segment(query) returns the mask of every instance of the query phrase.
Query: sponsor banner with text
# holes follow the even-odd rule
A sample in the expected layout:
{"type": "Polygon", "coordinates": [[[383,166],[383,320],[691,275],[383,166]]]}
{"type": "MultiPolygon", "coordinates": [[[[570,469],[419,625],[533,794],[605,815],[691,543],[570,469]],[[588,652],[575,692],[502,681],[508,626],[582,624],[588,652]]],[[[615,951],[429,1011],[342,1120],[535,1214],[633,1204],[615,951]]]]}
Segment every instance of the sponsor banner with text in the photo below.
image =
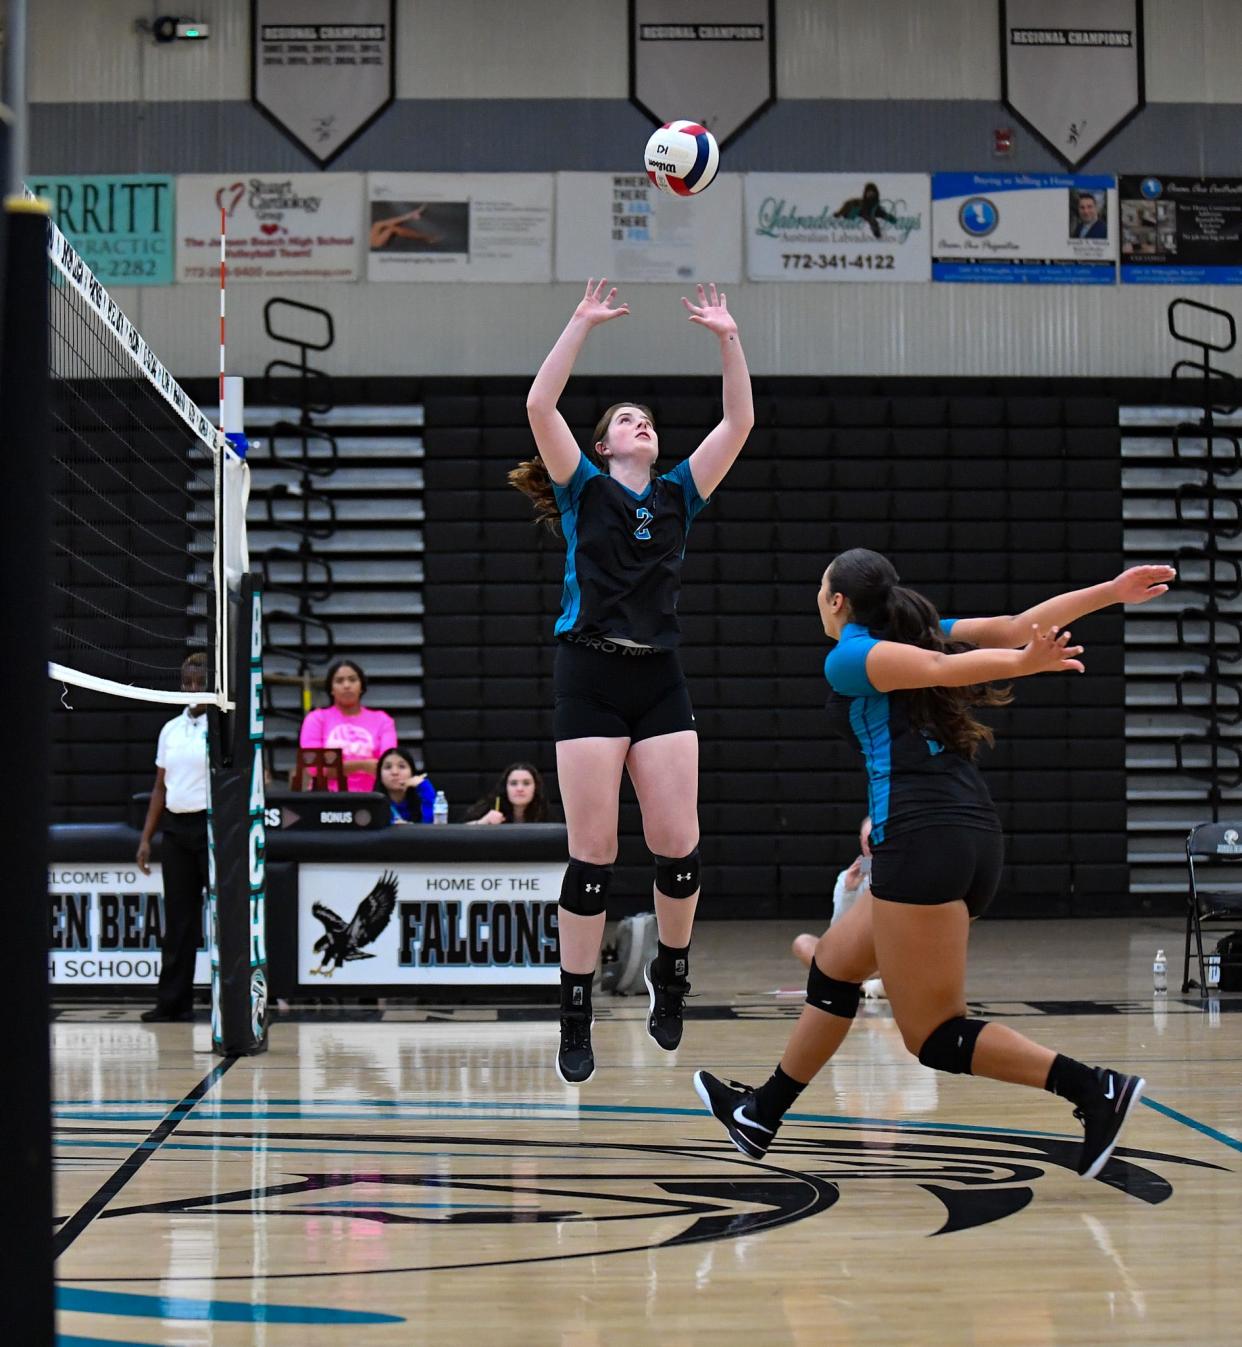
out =
{"type": "Polygon", "coordinates": [[[275,174],[187,175],[177,178],[177,281],[218,283],[221,210],[225,212],[229,282],[356,281],[361,276],[362,248],[363,179],[362,174],[275,174]]]}
{"type": "Polygon", "coordinates": [[[545,282],[552,280],[553,175],[549,174],[375,174],[368,175],[368,279],[374,281],[420,281],[545,282]]]}
{"type": "Polygon", "coordinates": [[[298,981],[302,988],[367,985],[556,985],[559,981],[558,905],[564,862],[452,863],[303,863],[298,870],[298,981]]]}
{"type": "Polygon", "coordinates": [[[1121,277],[1123,283],[1178,285],[1195,284],[1242,284],[1242,179],[1183,176],[1134,175],[1119,178],[1121,277]]]}
{"type": "Polygon", "coordinates": [[[556,213],[556,280],[581,283],[594,274],[618,282],[668,282],[686,284],[702,280],[729,284],[742,279],[741,230],[742,175],[721,173],[709,188],[710,204],[699,198],[678,198],[660,192],[644,173],[572,173],[557,174],[556,213]]]}
{"type": "Polygon", "coordinates": [[[931,216],[930,179],[926,174],[747,174],[745,182],[746,275],[750,280],[815,281],[930,281],[929,229],[931,216]]]}
{"type": "Polygon", "coordinates": [[[51,201],[54,221],[98,279],[110,288],[120,285],[166,285],[172,283],[174,242],[174,179],[169,175],[127,175],[105,176],[31,176],[26,183],[34,195],[51,201]]]}
{"type": "Polygon", "coordinates": [[[1117,232],[1117,181],[1109,175],[967,173],[936,173],[932,179],[932,276],[935,281],[1022,284],[1115,284],[1116,278],[1117,232]]]}

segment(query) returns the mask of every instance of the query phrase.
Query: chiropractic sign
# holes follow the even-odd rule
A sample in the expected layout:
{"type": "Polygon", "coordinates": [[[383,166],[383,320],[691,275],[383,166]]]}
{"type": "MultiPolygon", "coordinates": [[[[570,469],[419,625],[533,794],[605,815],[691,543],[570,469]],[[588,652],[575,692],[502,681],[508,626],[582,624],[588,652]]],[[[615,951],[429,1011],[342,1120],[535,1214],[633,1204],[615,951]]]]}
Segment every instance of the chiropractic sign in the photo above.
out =
{"type": "Polygon", "coordinates": [[[108,176],[32,176],[27,183],[33,195],[51,201],[54,221],[92,271],[105,285],[169,285],[173,278],[174,223],[174,178],[162,174],[132,174],[108,176]]]}

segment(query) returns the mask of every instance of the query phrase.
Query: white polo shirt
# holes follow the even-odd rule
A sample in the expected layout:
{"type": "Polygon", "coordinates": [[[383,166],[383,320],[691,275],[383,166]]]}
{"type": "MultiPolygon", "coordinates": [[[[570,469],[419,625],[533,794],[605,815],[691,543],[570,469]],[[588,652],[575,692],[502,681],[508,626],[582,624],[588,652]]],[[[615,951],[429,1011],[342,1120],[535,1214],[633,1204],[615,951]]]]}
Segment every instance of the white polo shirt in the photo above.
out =
{"type": "Polygon", "coordinates": [[[192,717],[187,707],[180,715],[166,723],[160,731],[155,762],[165,773],[166,809],[174,813],[191,813],[207,810],[207,712],[192,717]]]}

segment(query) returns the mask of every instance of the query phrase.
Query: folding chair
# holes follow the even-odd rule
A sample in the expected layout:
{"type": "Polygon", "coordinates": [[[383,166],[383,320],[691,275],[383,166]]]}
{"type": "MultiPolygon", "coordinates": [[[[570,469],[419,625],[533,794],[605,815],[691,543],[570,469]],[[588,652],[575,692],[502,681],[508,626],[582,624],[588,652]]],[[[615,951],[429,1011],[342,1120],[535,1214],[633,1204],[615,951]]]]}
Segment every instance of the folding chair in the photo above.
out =
{"type": "Polygon", "coordinates": [[[1242,862],[1242,822],[1209,822],[1193,826],[1186,840],[1188,875],[1187,909],[1182,988],[1183,994],[1196,984],[1203,995],[1208,991],[1203,943],[1204,923],[1218,926],[1226,922],[1232,929],[1242,925],[1242,874],[1227,888],[1201,889],[1199,870],[1212,866],[1207,877],[1228,884],[1215,867],[1242,862]],[[1199,975],[1197,984],[1189,978],[1192,934],[1194,938],[1199,975]]]}
{"type": "Polygon", "coordinates": [[[290,789],[296,792],[309,791],[329,791],[329,782],[334,781],[339,791],[347,791],[347,783],[342,750],[338,748],[305,748],[298,746],[295,766],[290,775],[290,789]]]}

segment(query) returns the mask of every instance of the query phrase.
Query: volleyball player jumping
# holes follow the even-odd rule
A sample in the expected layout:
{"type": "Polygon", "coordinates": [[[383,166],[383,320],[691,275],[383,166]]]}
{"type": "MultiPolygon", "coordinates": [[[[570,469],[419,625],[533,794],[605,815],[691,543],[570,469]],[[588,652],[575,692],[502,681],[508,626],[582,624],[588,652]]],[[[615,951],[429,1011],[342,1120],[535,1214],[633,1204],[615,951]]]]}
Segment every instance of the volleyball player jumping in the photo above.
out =
{"type": "Polygon", "coordinates": [[[567,544],[554,671],[557,768],[571,856],[560,896],[561,1034],[555,1069],[566,1084],[584,1084],[593,1074],[591,994],[618,845],[619,791],[623,769],[628,771],[641,807],[645,840],[654,859],[654,900],[659,932],[658,954],[645,971],[650,1000],[647,1032],[662,1049],[674,1051],[682,1038],[683,1000],[689,988],[689,946],[699,892],[698,743],[688,690],[678,657],[677,601],[688,527],[732,466],[754,422],[750,378],[735,322],[716,286],[698,287],[698,305],[683,299],[690,321],[719,337],[723,375],[723,416],[689,458],[661,477],[653,475],[659,442],[650,411],[634,403],[608,407],[594,431],[592,452],[582,453],[557,405],[586,337],[593,328],[629,312],[604,281],[593,281],[541,367],[528,394],[527,411],[539,455],[511,472],[511,482],[534,501],[537,519],[555,529],[558,519],[567,544]]]}
{"type": "Polygon", "coordinates": [[[926,597],[900,586],[891,562],[861,547],[838,555],[823,575],[817,601],[825,633],[838,642],[825,662],[832,728],[854,743],[864,760],[870,789],[872,889],[819,939],[808,977],[806,1004],[774,1074],[757,1089],[696,1071],[695,1088],[743,1154],[762,1158],[798,1095],[841,1045],[858,1010],[861,983],[879,969],[904,1043],[925,1067],[1044,1088],[1072,1102],[1086,1132],[1078,1173],[1092,1179],[1103,1167],[1145,1084],[1140,1077],[1084,1064],[1034,1043],[1006,1026],[967,1016],[964,986],[969,924],[985,910],[998,887],[1004,850],[999,821],[973,754],[991,732],[970,713],[973,706],[1002,704],[1010,698],[995,682],[1042,673],[1084,671],[1065,624],[1115,603],[1140,604],[1165,592],[1176,573],[1167,566],[1135,566],[1105,584],[1053,597],[1018,616],[942,621],[926,597]]]}

